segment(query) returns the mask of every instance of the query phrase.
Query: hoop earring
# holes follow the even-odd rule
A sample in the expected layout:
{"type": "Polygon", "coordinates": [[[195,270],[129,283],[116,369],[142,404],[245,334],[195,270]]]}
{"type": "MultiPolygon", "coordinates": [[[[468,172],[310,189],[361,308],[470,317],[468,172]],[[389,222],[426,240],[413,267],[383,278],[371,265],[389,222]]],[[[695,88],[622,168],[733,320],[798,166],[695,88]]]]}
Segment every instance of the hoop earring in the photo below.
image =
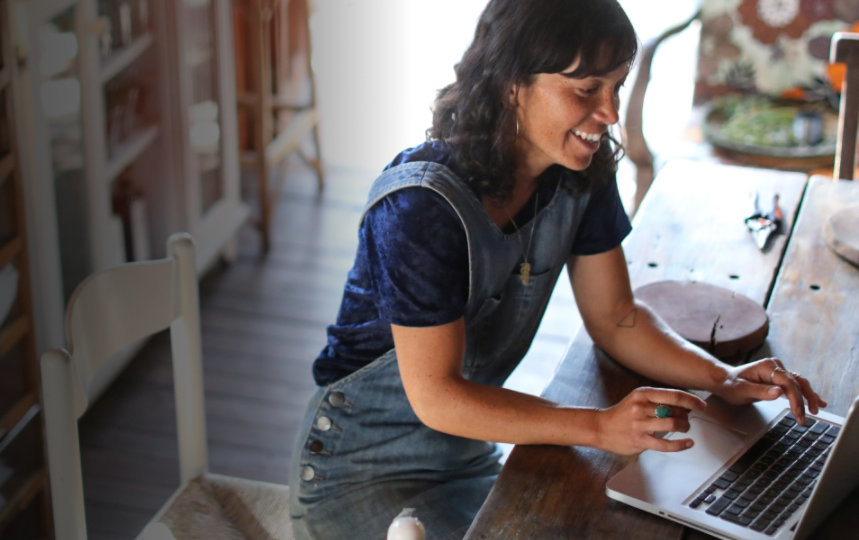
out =
{"type": "Polygon", "coordinates": [[[519,126],[518,117],[515,121],[515,135],[514,140],[518,140],[519,132],[519,126]]]}

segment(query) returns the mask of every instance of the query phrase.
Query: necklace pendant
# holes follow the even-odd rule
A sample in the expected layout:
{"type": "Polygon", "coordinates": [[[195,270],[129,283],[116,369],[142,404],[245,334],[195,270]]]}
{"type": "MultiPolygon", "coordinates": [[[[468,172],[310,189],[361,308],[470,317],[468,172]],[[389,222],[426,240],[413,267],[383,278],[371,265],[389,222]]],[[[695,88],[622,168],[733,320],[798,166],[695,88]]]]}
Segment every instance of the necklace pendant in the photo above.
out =
{"type": "Polygon", "coordinates": [[[530,279],[531,266],[529,262],[525,261],[520,264],[519,272],[521,281],[524,286],[528,286],[530,279]]]}

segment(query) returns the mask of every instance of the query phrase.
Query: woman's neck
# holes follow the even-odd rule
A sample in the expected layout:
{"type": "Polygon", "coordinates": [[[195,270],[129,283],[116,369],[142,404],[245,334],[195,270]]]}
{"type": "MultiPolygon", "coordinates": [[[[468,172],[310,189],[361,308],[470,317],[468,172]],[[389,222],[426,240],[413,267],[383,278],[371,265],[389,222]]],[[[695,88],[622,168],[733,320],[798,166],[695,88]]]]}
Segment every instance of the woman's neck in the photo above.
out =
{"type": "Polygon", "coordinates": [[[506,228],[514,217],[519,214],[523,207],[531,198],[538,187],[538,181],[535,177],[533,180],[525,182],[517,180],[509,197],[502,200],[482,196],[482,202],[483,206],[495,224],[502,230],[506,228]]]}

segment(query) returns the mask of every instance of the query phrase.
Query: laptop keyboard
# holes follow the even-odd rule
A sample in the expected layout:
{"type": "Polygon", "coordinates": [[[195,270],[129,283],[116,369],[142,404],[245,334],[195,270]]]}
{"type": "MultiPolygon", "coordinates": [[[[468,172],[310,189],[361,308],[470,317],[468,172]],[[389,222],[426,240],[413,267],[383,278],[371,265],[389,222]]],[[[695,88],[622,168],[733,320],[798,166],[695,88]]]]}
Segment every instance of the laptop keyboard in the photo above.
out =
{"type": "Polygon", "coordinates": [[[770,535],[774,534],[809,497],[840,428],[826,422],[806,417],[805,425],[799,425],[792,414],[788,413],[728,469],[691,501],[690,506],[742,526],[770,535]]]}

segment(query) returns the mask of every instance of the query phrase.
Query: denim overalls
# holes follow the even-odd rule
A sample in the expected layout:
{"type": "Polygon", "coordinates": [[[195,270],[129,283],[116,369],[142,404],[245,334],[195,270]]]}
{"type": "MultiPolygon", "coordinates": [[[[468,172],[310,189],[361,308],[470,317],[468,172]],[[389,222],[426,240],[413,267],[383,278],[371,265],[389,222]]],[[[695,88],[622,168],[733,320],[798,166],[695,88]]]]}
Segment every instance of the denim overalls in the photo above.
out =
{"type": "MultiPolygon", "coordinates": [[[[403,507],[413,507],[427,527],[427,538],[461,538],[483,501],[499,469],[499,450],[491,443],[448,435],[425,427],[410,408],[399,374],[395,350],[391,350],[365,367],[315,392],[299,431],[290,471],[291,511],[296,538],[384,538],[388,524],[403,507]]],[[[471,381],[500,387],[528,350],[557,279],[570,253],[589,195],[574,195],[559,186],[548,204],[516,233],[505,235],[491,219],[472,190],[443,165],[427,162],[411,162],[388,169],[373,183],[366,208],[397,189],[418,186],[435,191],[450,203],[465,227],[469,253],[469,295],[466,308],[466,348],[462,374],[471,381]],[[522,284],[518,269],[534,226],[529,259],[533,267],[528,286],[522,284]]]]}

